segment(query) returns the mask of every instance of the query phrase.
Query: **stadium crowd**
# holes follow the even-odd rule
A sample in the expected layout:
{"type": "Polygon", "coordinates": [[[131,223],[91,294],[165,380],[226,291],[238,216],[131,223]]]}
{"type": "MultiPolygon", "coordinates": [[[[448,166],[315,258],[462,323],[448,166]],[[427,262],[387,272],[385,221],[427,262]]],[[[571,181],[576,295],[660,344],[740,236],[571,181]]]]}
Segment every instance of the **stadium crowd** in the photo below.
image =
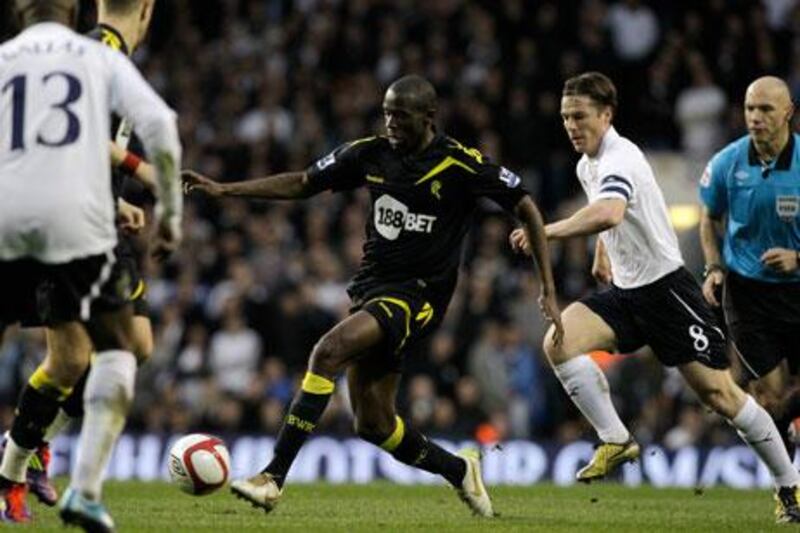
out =
{"type": "MultiPolygon", "coordinates": [[[[618,84],[623,111],[615,121],[618,129],[647,148],[677,150],[701,164],[722,145],[744,132],[740,102],[746,85],[767,72],[786,78],[796,98],[800,91],[800,3],[790,0],[641,1],[407,0],[171,0],[158,2],[150,41],[134,57],[147,78],[179,113],[186,166],[229,181],[303,168],[344,141],[366,136],[382,129],[381,96],[388,83],[404,73],[423,73],[439,90],[441,130],[518,171],[547,217],[564,210],[579,189],[574,173],[575,158],[559,123],[560,87],[565,78],[589,69],[607,72],[618,84]]],[[[349,310],[345,287],[359,263],[370,202],[364,190],[342,195],[324,195],[303,203],[187,200],[184,246],[166,265],[148,261],[149,300],[156,330],[156,353],[140,371],[135,410],[128,428],[135,431],[182,432],[200,428],[221,433],[252,432],[275,434],[316,339],[349,310]]],[[[458,290],[443,325],[417,357],[406,361],[407,375],[400,405],[412,422],[432,435],[475,437],[483,441],[511,438],[539,438],[567,441],[590,433],[541,357],[544,326],[535,298],[538,291],[529,260],[513,256],[506,241],[513,222],[487,204],[476,217],[458,290]]],[[[660,441],[671,447],[733,440],[733,431],[710,418],[678,379],[649,356],[629,355],[610,359],[599,354],[624,418],[640,442],[660,441]]],[[[0,421],[7,428],[20,387],[44,355],[43,335],[35,330],[10,333],[0,352],[0,421]]],[[[566,302],[596,288],[589,275],[591,243],[579,238],[554,251],[558,292],[566,302]]],[[[350,434],[347,399],[337,393],[324,419],[322,432],[350,434]]],[[[13,30],[3,15],[0,36],[7,37],[13,30]]],[[[92,9],[85,9],[85,28],[92,26],[92,9]]]]}

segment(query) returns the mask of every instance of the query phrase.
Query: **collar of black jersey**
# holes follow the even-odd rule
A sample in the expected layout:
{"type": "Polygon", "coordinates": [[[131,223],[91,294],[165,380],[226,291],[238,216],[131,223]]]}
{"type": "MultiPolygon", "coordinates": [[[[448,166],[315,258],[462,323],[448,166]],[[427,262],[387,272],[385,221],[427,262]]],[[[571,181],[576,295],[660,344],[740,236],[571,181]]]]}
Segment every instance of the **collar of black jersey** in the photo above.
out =
{"type": "MultiPolygon", "coordinates": [[[[773,170],[785,171],[790,169],[793,156],[795,143],[794,134],[790,131],[788,141],[776,160],[773,170]]],[[[752,166],[763,166],[754,145],[753,141],[750,139],[748,150],[748,164],[752,166]]]]}
{"type": "Polygon", "coordinates": [[[99,23],[97,28],[101,33],[101,39],[106,33],[110,33],[119,43],[119,48],[113,46],[111,47],[117,49],[125,55],[131,55],[127,44],[125,40],[121,34],[117,29],[112,26],[103,23],[99,23]]]}

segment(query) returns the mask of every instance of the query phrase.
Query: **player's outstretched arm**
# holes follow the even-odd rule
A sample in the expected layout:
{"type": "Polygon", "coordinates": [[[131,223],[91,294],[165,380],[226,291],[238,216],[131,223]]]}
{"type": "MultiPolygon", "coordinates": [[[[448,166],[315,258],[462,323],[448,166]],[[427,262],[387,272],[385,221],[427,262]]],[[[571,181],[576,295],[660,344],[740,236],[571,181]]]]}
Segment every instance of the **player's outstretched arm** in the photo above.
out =
{"type": "Polygon", "coordinates": [[[568,218],[547,225],[545,229],[548,239],[562,239],[572,237],[596,234],[616,226],[622,222],[627,205],[626,200],[614,198],[606,198],[597,200],[582,208],[568,218]]]}
{"type": "Polygon", "coordinates": [[[564,332],[556,297],[554,281],[543,220],[539,211],[532,199],[526,195],[518,203],[515,209],[515,214],[523,223],[522,231],[527,235],[527,239],[530,244],[530,249],[538,267],[541,287],[541,294],[539,298],[539,303],[543,313],[547,319],[552,320],[555,328],[554,341],[558,345],[563,338],[564,332]]]}
{"type": "Polygon", "coordinates": [[[127,175],[137,180],[149,191],[154,195],[156,194],[156,169],[136,155],[121,147],[112,141],[109,141],[110,145],[111,162],[114,167],[119,168],[125,171],[127,175]]]}
{"type": "Polygon", "coordinates": [[[702,290],[704,297],[709,304],[715,307],[721,305],[717,296],[724,280],[724,272],[718,242],[721,231],[721,223],[712,217],[707,207],[703,206],[699,226],[701,246],[706,267],[704,274],[705,278],[703,283],[702,290]]]}
{"type": "Polygon", "coordinates": [[[317,193],[312,187],[306,172],[290,172],[273,175],[258,179],[234,182],[223,183],[215,181],[208,177],[191,170],[183,170],[181,175],[186,193],[197,191],[213,197],[234,196],[278,200],[307,198],[317,193]]]}

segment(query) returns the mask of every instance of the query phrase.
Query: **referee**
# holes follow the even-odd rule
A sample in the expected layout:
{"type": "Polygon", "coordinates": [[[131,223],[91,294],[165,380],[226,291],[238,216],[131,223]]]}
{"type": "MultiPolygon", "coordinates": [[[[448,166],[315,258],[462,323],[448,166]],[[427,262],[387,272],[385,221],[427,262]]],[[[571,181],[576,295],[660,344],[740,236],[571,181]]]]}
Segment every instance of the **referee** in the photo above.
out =
{"type": "Polygon", "coordinates": [[[703,295],[710,304],[718,307],[721,299],[727,324],[751,392],[772,415],[791,454],[793,448],[787,435],[791,421],[800,414],[800,398],[789,386],[789,378],[800,362],[797,332],[800,328],[800,137],[790,131],[794,108],[786,82],[776,77],[763,77],[754,81],[746,91],[744,110],[749,134],[731,143],[712,158],[700,180],[700,195],[704,207],[700,225],[701,241],[706,264],[703,295]],[[724,231],[721,253],[717,238],[724,231]]]}

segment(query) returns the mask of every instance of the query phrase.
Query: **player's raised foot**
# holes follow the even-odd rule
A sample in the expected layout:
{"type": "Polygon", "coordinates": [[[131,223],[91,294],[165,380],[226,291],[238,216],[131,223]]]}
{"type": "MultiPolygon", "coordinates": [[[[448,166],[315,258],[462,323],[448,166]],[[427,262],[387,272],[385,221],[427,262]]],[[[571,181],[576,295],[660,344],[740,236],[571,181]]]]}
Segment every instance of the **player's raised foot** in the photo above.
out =
{"type": "Polygon", "coordinates": [[[102,503],[93,501],[86,498],[74,489],[68,488],[64,493],[59,503],[59,514],[65,525],[73,525],[83,528],[85,532],[94,533],[111,533],[115,531],[115,525],[110,515],[105,508],[102,503]]]}
{"type": "Polygon", "coordinates": [[[3,512],[0,516],[0,521],[8,523],[26,523],[30,521],[32,516],[29,510],[26,502],[27,488],[26,484],[13,482],[4,478],[0,477],[0,508],[3,512]]]}
{"type": "Polygon", "coordinates": [[[800,506],[798,503],[798,486],[792,486],[790,487],[780,487],[776,492],[774,496],[777,503],[775,512],[776,518],[776,523],[800,523],[800,506]]]}
{"type": "Polygon", "coordinates": [[[264,509],[267,513],[273,510],[277,504],[282,493],[281,489],[276,482],[271,474],[265,473],[260,473],[250,478],[231,482],[231,492],[239,498],[248,501],[255,507],[264,509]]]}
{"type": "Polygon", "coordinates": [[[594,480],[602,479],[623,463],[632,462],[638,459],[640,455],[640,446],[631,438],[626,442],[621,444],[607,443],[602,443],[596,447],[594,455],[588,465],[578,471],[575,478],[580,482],[588,483],[594,480]]]}
{"type": "Polygon", "coordinates": [[[455,454],[466,462],[466,470],[464,478],[460,487],[456,487],[459,497],[470,508],[474,515],[484,517],[493,517],[494,515],[491,500],[483,482],[481,471],[480,454],[477,450],[471,449],[464,449],[455,454]]]}
{"type": "Polygon", "coordinates": [[[40,502],[48,506],[55,506],[58,500],[58,493],[56,489],[49,480],[48,473],[48,469],[51,457],[49,445],[45,444],[37,449],[29,464],[27,472],[27,481],[30,492],[35,495],[40,502]]]}

